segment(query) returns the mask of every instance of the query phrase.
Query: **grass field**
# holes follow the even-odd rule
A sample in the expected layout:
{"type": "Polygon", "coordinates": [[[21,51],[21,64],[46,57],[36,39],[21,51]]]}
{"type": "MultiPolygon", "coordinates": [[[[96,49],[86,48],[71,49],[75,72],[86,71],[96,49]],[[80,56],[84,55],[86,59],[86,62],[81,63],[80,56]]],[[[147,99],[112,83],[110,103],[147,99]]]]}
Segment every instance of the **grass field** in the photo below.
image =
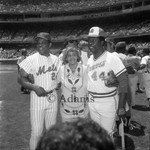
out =
{"type": "MultiPolygon", "coordinates": [[[[20,93],[20,87],[17,83],[17,73],[16,66],[11,66],[7,67],[0,65],[0,150],[29,150],[30,127],[29,112],[29,95],[25,94],[20,93]]],[[[145,98],[145,94],[137,94],[136,97],[136,101],[137,107],[138,108],[133,110],[133,119],[137,125],[141,126],[142,127],[140,131],[139,132],[138,128],[136,132],[131,132],[128,134],[126,134],[126,150],[150,150],[150,110],[149,110],[145,107],[146,103],[145,98]]],[[[60,123],[60,116],[58,113],[58,118],[57,123],[60,123]]]]}

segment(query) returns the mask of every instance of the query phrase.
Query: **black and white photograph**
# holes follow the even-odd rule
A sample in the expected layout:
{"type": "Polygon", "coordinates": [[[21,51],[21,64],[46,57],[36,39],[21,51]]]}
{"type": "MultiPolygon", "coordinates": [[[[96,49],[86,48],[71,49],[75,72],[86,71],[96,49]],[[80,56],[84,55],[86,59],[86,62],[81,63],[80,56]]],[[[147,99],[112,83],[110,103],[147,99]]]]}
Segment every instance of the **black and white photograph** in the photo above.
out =
{"type": "Polygon", "coordinates": [[[150,150],[150,14],[150,0],[0,0],[0,150],[150,150]]]}

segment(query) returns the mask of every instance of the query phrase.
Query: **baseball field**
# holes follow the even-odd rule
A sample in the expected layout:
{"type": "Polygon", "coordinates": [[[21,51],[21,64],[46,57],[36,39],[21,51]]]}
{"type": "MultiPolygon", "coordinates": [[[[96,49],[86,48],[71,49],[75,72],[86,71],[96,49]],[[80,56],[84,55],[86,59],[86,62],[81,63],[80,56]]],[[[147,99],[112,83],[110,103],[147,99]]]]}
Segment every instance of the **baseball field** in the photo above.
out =
{"type": "MultiPolygon", "coordinates": [[[[18,74],[16,65],[6,64],[8,65],[0,64],[0,150],[29,150],[30,126],[30,120],[29,107],[30,105],[29,94],[25,94],[21,93],[20,89],[20,85],[18,85],[17,80],[17,74],[18,74]]],[[[136,98],[136,107],[133,111],[133,121],[134,129],[125,134],[126,144],[126,150],[150,150],[150,110],[146,106],[145,93],[137,93],[136,98]]],[[[59,114],[58,112],[57,123],[59,124],[61,123],[59,114]]]]}

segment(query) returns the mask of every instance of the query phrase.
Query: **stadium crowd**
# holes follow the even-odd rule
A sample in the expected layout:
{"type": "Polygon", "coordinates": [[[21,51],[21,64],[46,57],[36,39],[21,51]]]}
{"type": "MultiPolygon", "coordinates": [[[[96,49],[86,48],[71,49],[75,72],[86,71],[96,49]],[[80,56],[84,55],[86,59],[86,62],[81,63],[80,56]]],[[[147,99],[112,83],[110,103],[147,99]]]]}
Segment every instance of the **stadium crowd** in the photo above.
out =
{"type": "Polygon", "coordinates": [[[102,1],[96,0],[60,0],[62,1],[56,0],[50,0],[52,1],[46,0],[43,1],[39,0],[20,0],[22,1],[16,0],[10,0],[6,1],[2,0],[0,2],[0,12],[17,12],[21,13],[28,12],[53,12],[51,13],[58,12],[64,12],[78,10],[89,9],[99,7],[107,6],[116,4],[126,2],[130,2],[135,1],[137,0],[100,0],[102,1]]]}
{"type": "MultiPolygon", "coordinates": [[[[18,48],[20,49],[15,48],[13,49],[9,49],[5,48],[4,50],[1,46],[0,51],[0,59],[9,59],[7,60],[14,58],[19,59],[21,56],[22,50],[25,48],[18,48]]],[[[31,55],[34,51],[34,49],[32,48],[28,48],[26,49],[27,51],[27,56],[31,55]]]]}
{"type": "MultiPolygon", "coordinates": [[[[109,24],[101,25],[105,30],[106,31],[108,36],[113,37],[135,36],[137,35],[144,34],[148,34],[150,31],[150,20],[145,20],[147,21],[142,21],[137,23],[133,22],[129,23],[120,23],[112,25],[109,24]]],[[[0,32],[0,41],[32,41],[36,35],[38,31],[34,30],[26,30],[22,29],[18,30],[7,30],[1,29],[0,32]]],[[[62,41],[69,36],[81,37],[86,34],[89,28],[89,25],[86,25],[84,28],[80,27],[69,28],[65,29],[55,29],[49,30],[48,28],[46,32],[48,32],[51,34],[53,42],[54,41],[62,41]]]]}

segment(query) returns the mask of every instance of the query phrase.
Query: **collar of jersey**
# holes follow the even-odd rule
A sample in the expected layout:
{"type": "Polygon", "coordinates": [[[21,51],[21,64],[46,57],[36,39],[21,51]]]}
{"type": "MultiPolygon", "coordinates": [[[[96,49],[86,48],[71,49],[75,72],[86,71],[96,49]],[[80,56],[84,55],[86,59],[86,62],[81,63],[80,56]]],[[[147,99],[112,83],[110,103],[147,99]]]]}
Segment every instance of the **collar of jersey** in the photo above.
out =
{"type": "Polygon", "coordinates": [[[93,57],[94,62],[95,61],[104,55],[106,54],[104,53],[108,52],[106,50],[96,59],[94,58],[94,54],[93,57]]]}
{"type": "Polygon", "coordinates": [[[48,56],[42,55],[39,53],[40,56],[48,58],[50,57],[50,52],[48,56]]]}

